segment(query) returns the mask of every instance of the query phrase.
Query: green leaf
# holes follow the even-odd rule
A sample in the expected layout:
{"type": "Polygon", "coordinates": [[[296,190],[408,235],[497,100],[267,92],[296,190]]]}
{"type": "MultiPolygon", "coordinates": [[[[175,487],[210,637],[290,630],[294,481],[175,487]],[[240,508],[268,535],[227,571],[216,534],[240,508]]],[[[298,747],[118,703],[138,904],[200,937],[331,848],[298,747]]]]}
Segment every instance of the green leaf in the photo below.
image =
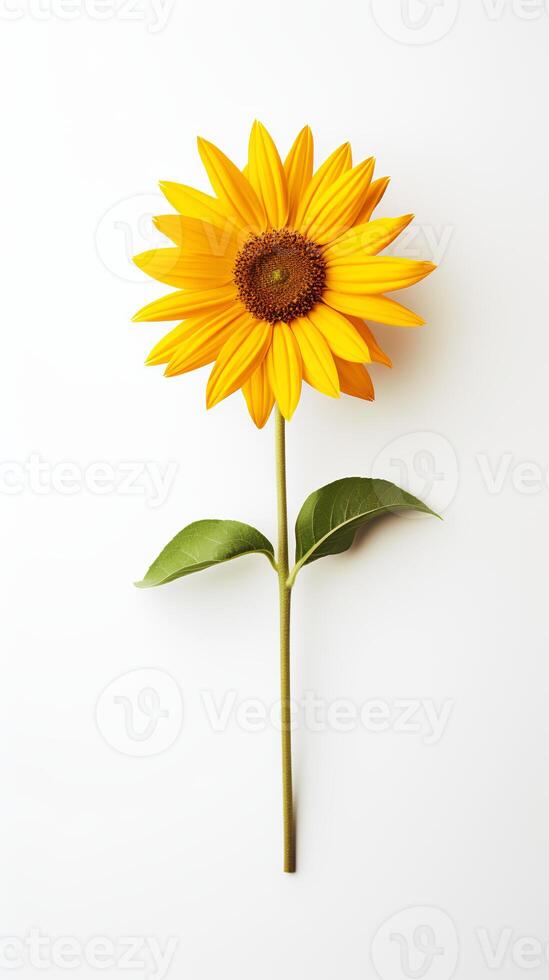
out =
{"type": "Polygon", "coordinates": [[[437,516],[434,512],[418,499],[388,481],[376,479],[354,477],[339,480],[317,490],[307,498],[296,520],[296,564],[288,581],[292,585],[301,567],[322,557],[343,553],[351,547],[358,529],[381,515],[406,510],[414,510],[437,516]]]}
{"type": "Polygon", "coordinates": [[[256,529],[246,524],[234,521],[218,520],[203,520],[191,524],[178,533],[163,550],[151,566],[142,581],[135,583],[138,588],[148,588],[165,584],[179,578],[247,554],[257,553],[265,555],[275,568],[274,551],[272,544],[256,529]]]}

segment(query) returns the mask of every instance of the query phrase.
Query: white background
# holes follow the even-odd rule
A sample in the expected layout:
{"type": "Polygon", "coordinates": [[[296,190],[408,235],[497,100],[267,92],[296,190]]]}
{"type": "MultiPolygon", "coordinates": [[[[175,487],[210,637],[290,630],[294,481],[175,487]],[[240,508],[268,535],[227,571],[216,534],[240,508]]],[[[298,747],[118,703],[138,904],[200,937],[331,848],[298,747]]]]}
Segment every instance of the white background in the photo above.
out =
{"type": "MultiPolygon", "coordinates": [[[[457,959],[458,977],[549,975],[543,947],[549,942],[546,895],[549,871],[547,542],[549,519],[547,268],[547,52],[549,13],[543,4],[458,0],[408,6],[397,0],[179,2],[173,9],[41,0],[10,0],[2,5],[0,55],[2,78],[2,469],[1,516],[2,638],[0,823],[1,936],[26,941],[34,928],[45,939],[39,956],[54,978],[65,976],[119,978],[121,937],[176,938],[169,978],[361,978],[450,980],[457,959]],[[379,474],[403,483],[443,511],[445,520],[396,518],[371,531],[350,554],[320,562],[303,572],[294,591],[293,680],[296,698],[310,690],[326,705],[343,697],[361,707],[380,700],[390,716],[382,732],[358,722],[350,732],[301,726],[295,737],[299,872],[282,875],[278,731],[269,723],[253,735],[231,714],[223,732],[213,731],[202,694],[273,704],[278,697],[276,579],[262,557],[246,559],[148,593],[132,587],[164,544],[186,523],[207,515],[243,519],[275,535],[273,427],[255,431],[239,393],[208,414],[204,409],[205,371],[169,381],[142,362],[164,325],[129,323],[132,312],[166,291],[136,271],[128,257],[155,242],[147,216],[161,211],[157,180],[179,180],[207,189],[194,142],[200,132],[243,164],[250,125],[256,115],[270,128],[283,153],[305,121],[314,128],[318,161],[347,138],[357,159],[375,153],[378,174],[394,178],[379,214],[416,213],[417,235],[405,252],[440,262],[439,271],[405,296],[429,323],[423,330],[377,329],[395,368],[373,368],[378,400],[372,405],[345,397],[336,403],[307,389],[287,435],[291,521],[308,492],[340,476],[379,474]],[[58,937],[71,937],[76,950],[95,936],[115,945],[114,965],[100,971],[88,953],[64,958],[51,950],[58,937]],[[132,738],[148,724],[136,698],[149,685],[168,713],[168,737],[132,738]],[[423,704],[452,709],[440,738],[427,745],[423,704]],[[419,731],[403,732],[397,701],[419,701],[419,731]],[[160,499],[143,480],[159,467],[170,479],[160,499]],[[129,462],[141,473],[141,492],[127,493],[122,472],[129,462]],[[92,463],[106,464],[100,488],[92,463]],[[123,728],[124,703],[135,728],[123,728]]],[[[31,946],[2,944],[0,974],[31,980],[41,971],[31,946]]],[[[131,976],[161,979],[162,973],[138,964],[131,976]]]]}

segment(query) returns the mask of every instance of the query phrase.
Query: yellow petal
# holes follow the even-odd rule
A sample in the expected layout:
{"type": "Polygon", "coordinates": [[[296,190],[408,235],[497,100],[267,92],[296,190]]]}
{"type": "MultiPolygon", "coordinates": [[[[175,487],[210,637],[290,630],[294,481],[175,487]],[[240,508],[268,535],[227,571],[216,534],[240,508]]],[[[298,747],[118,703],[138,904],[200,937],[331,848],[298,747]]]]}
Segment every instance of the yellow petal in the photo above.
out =
{"type": "Polygon", "coordinates": [[[393,242],[401,233],[414,217],[411,213],[397,218],[380,219],[354,226],[333,242],[326,246],[324,253],[328,265],[335,265],[357,260],[366,255],[375,255],[393,242]]]}
{"type": "Polygon", "coordinates": [[[386,365],[388,367],[392,367],[392,362],[388,355],[381,349],[374,335],[366,323],[361,319],[354,317],[349,318],[364,340],[368,348],[370,355],[372,361],[386,365]]]}
{"type": "Polygon", "coordinates": [[[301,394],[302,372],[302,362],[299,345],[290,327],[286,323],[280,322],[274,326],[272,342],[266,360],[269,381],[282,415],[286,420],[290,420],[297,405],[301,394]]]}
{"type": "Polygon", "coordinates": [[[318,330],[305,316],[292,321],[291,327],[301,352],[303,377],[310,385],[322,393],[335,398],[339,397],[339,383],[337,370],[332,353],[322,334],[318,330]]]}
{"type": "Polygon", "coordinates": [[[189,331],[193,329],[196,322],[201,323],[205,317],[195,317],[186,320],[178,325],[161,339],[153,348],[149,354],[145,362],[147,366],[157,366],[163,364],[167,364],[170,360],[175,350],[185,337],[189,331]]]}
{"type": "Polygon", "coordinates": [[[320,196],[316,197],[306,212],[299,228],[300,232],[312,238],[319,244],[325,244],[337,238],[352,225],[365,189],[369,185],[374,170],[375,160],[370,158],[350,170],[344,173],[320,196]]]}
{"type": "Polygon", "coordinates": [[[172,214],[153,217],[153,222],[160,232],[165,235],[186,252],[208,256],[231,258],[233,262],[238,249],[244,240],[244,236],[232,222],[227,218],[223,227],[217,226],[203,220],[172,214]]]}
{"type": "Polygon", "coordinates": [[[209,379],[207,389],[207,408],[212,407],[235,391],[245,383],[264,358],[270,344],[272,335],[272,325],[264,321],[258,321],[246,311],[235,323],[230,337],[221,349],[209,379]]]}
{"type": "Polygon", "coordinates": [[[234,214],[241,225],[251,232],[257,232],[265,228],[265,215],[263,207],[248,180],[230,159],[213,144],[203,139],[198,138],[198,147],[201,158],[213,188],[229,214],[234,214]]]}
{"type": "Polygon", "coordinates": [[[314,148],[312,131],[309,126],[305,126],[297,136],[286,158],[284,165],[287,180],[289,209],[288,216],[288,223],[290,227],[294,222],[299,204],[304,192],[312,177],[314,148]]]}
{"type": "Polygon", "coordinates": [[[329,187],[344,173],[351,168],[351,148],[349,143],[345,143],[335,150],[319,168],[305,188],[298,208],[294,224],[296,228],[302,223],[304,215],[316,199],[322,197],[325,191],[329,187]]]}
{"type": "Polygon", "coordinates": [[[368,189],[367,193],[355,217],[355,224],[361,224],[370,220],[372,214],[384,195],[390,181],[390,177],[383,177],[372,182],[368,189]]]}
{"type": "Polygon", "coordinates": [[[275,229],[285,227],[288,215],[288,197],[285,172],[277,149],[270,135],[264,126],[257,119],[252,126],[249,145],[248,179],[263,205],[269,226],[275,229]]]}
{"type": "Polygon", "coordinates": [[[336,358],[336,364],[340,382],[341,391],[355,397],[370,401],[374,400],[374,388],[369,374],[365,367],[361,364],[352,363],[336,358]]]}
{"type": "Polygon", "coordinates": [[[224,228],[229,220],[229,214],[223,204],[215,198],[191,187],[177,183],[161,181],[159,185],[161,190],[169,202],[182,215],[211,223],[217,227],[224,228]]]}
{"type": "Polygon", "coordinates": [[[196,289],[223,286],[232,282],[232,263],[226,259],[200,256],[192,257],[185,254],[178,248],[149,250],[134,257],[133,262],[148,275],[166,284],[180,288],[196,289]]]}
{"type": "Polygon", "coordinates": [[[349,261],[344,264],[331,265],[327,267],[326,286],[328,290],[361,295],[366,294],[370,295],[390,292],[411,286],[423,279],[437,267],[431,262],[419,261],[387,256],[361,256],[357,252],[353,258],[357,261],[349,261]]]}
{"type": "Polygon", "coordinates": [[[242,389],[251,417],[258,428],[263,428],[271,413],[274,403],[274,395],[267,376],[266,357],[259,365],[244,384],[242,389]]]}
{"type": "Polygon", "coordinates": [[[237,300],[237,292],[234,286],[224,286],[212,289],[182,290],[171,293],[145,306],[132,317],[133,321],[137,322],[152,321],[150,322],[176,320],[209,311],[215,311],[237,300]]]}
{"type": "Polygon", "coordinates": [[[414,327],[423,325],[425,321],[410,310],[390,298],[378,295],[359,295],[330,290],[325,290],[323,294],[323,301],[333,308],[348,315],[369,319],[381,323],[398,326],[414,327]]]}
{"type": "Polygon", "coordinates": [[[243,311],[237,307],[232,306],[215,316],[209,315],[192,318],[186,321],[176,342],[170,353],[169,362],[165,372],[166,376],[172,376],[182,374],[210,363],[215,360],[224,344],[229,340],[243,311]]]}
{"type": "Polygon", "coordinates": [[[323,303],[319,303],[307,314],[308,318],[321,333],[334,354],[349,361],[362,363],[371,359],[368,347],[360,335],[347,317],[323,303]]]}

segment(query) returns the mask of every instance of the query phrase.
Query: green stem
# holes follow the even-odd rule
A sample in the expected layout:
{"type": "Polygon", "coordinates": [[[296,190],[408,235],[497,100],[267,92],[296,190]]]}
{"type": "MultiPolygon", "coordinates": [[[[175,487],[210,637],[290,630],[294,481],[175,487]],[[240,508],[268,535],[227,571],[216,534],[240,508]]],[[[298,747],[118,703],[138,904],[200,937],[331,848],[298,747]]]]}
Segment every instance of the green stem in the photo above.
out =
{"type": "Polygon", "coordinates": [[[293,806],[291,744],[290,641],[290,612],[291,588],[287,581],[289,572],[288,555],[288,535],[286,477],[285,430],[284,419],[276,405],[275,432],[275,447],[278,519],[278,552],[277,559],[279,584],[281,717],[282,767],[284,850],[284,872],[295,873],[295,832],[293,806]]]}

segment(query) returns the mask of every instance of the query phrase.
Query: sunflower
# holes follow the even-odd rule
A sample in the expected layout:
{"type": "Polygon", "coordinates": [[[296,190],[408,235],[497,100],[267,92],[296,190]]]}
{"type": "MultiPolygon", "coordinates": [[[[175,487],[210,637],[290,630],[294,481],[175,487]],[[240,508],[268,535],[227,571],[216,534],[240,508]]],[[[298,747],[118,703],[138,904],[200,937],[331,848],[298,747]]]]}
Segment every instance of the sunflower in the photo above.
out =
{"type": "Polygon", "coordinates": [[[256,426],[264,426],[276,401],[283,418],[290,419],[299,401],[303,380],[327,396],[338,397],[341,392],[370,401],[375,393],[365,363],[392,364],[379,346],[364,319],[383,324],[412,327],[425,321],[385,294],[419,282],[436,267],[432,263],[379,255],[407,226],[414,215],[370,220],[387,187],[389,178],[373,180],[374,158],[369,158],[353,167],[349,143],[342,144],[313,174],[313,137],[308,125],[299,132],[284,163],[264,125],[255,121],[250,136],[248,162],[243,172],[209,141],[198,139],[198,150],[216,196],[173,182],[161,182],[160,188],[177,213],[154,218],[156,227],[173,243],[173,247],[145,251],[133,260],[146,274],[178,290],[147,305],[134,316],[135,321],[180,321],[151,351],[146,364],[165,365],[166,376],[176,376],[214,362],[207,386],[208,409],[241,388],[256,426]]]}

